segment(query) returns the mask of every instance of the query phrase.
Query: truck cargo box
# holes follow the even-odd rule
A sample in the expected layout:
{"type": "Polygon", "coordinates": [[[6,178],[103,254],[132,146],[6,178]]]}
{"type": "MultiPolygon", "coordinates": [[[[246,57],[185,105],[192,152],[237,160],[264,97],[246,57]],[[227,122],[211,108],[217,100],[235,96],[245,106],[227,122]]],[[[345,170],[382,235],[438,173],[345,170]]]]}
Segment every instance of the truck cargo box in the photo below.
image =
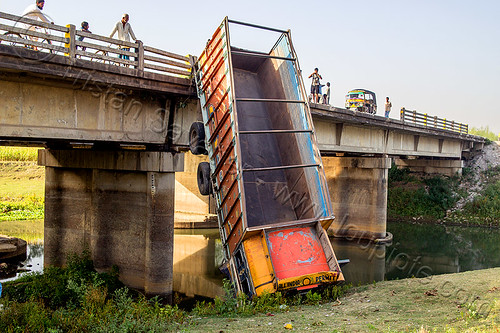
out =
{"type": "Polygon", "coordinates": [[[217,203],[219,227],[231,278],[238,290],[251,296],[282,290],[298,290],[343,281],[343,276],[325,230],[330,226],[334,218],[325,176],[299,65],[292,43],[290,32],[230,20],[226,18],[215,32],[195,65],[197,90],[202,105],[204,146],[210,158],[210,180],[217,203]],[[231,45],[229,29],[233,25],[266,31],[277,35],[277,41],[269,52],[253,51],[231,45]]]}

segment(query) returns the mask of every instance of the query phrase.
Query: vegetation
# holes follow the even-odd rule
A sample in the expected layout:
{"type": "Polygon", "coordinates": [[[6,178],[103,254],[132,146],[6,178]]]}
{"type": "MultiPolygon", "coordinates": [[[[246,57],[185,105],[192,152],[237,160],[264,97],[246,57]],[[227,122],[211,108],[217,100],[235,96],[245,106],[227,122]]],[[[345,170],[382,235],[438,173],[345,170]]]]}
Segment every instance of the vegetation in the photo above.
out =
{"type": "Polygon", "coordinates": [[[29,148],[0,147],[0,221],[27,220],[43,219],[44,213],[44,168],[36,165],[37,149],[29,148]]]}
{"type": "MultiPolygon", "coordinates": [[[[160,332],[176,330],[193,324],[188,313],[175,306],[163,305],[160,298],[147,299],[141,295],[126,288],[118,281],[118,272],[115,268],[111,273],[97,273],[87,252],[82,255],[69,258],[67,268],[46,268],[43,274],[30,274],[12,282],[7,282],[4,286],[3,311],[0,311],[0,332],[160,332]]],[[[245,295],[235,295],[229,282],[225,281],[225,296],[210,303],[201,302],[197,304],[191,315],[245,316],[263,313],[288,311],[292,305],[316,305],[341,298],[350,287],[333,286],[318,292],[309,292],[304,295],[298,295],[288,298],[279,293],[267,294],[250,301],[245,295]]]]}
{"type": "Polygon", "coordinates": [[[186,313],[175,307],[162,305],[159,297],[150,300],[131,292],[119,282],[116,269],[109,274],[103,273],[99,274],[94,270],[92,262],[87,254],[82,256],[73,256],[68,262],[67,268],[46,268],[43,274],[33,274],[25,276],[14,282],[9,282],[4,285],[3,309],[0,313],[0,332],[161,332],[175,330],[186,318],[186,313]]]}
{"type": "Polygon", "coordinates": [[[67,268],[47,268],[43,274],[32,274],[4,285],[4,298],[0,299],[0,332],[159,332],[176,331],[199,332],[233,332],[244,331],[267,332],[285,331],[289,329],[322,332],[496,332],[500,327],[500,287],[498,279],[500,268],[416,279],[387,281],[355,288],[347,287],[334,287],[318,292],[309,292],[304,295],[267,294],[252,301],[243,296],[235,296],[229,283],[225,282],[226,295],[209,303],[198,303],[192,312],[187,312],[175,306],[164,305],[159,298],[148,299],[123,287],[117,278],[117,270],[108,274],[96,272],[87,254],[70,258],[67,268]]]}
{"type": "Polygon", "coordinates": [[[26,198],[22,197],[11,199],[13,198],[4,198],[0,203],[0,221],[9,221],[30,220],[43,219],[44,215],[44,202],[43,198],[37,197],[33,195],[26,198]]]}
{"type": "Polygon", "coordinates": [[[488,185],[483,190],[483,191],[470,202],[469,202],[460,210],[455,211],[447,217],[447,220],[454,221],[462,221],[467,224],[493,226],[500,226],[500,167],[494,167],[487,170],[481,175],[485,180],[488,185]]]}
{"type": "Polygon", "coordinates": [[[314,292],[310,291],[304,294],[290,294],[284,295],[278,292],[272,294],[266,293],[251,300],[244,294],[234,295],[234,289],[229,281],[225,279],[223,287],[225,293],[225,297],[216,297],[213,302],[198,302],[193,310],[193,314],[200,316],[215,315],[224,316],[241,315],[245,316],[259,314],[257,313],[283,312],[288,311],[290,307],[304,305],[316,305],[329,302],[334,301],[343,296],[351,287],[350,285],[334,286],[325,287],[319,291],[314,292]]]}
{"type": "Polygon", "coordinates": [[[487,127],[483,127],[477,128],[473,127],[469,128],[469,134],[471,134],[484,137],[491,141],[498,141],[499,133],[498,135],[491,131],[490,132],[489,126],[485,126],[487,127]]]}
{"type": "Polygon", "coordinates": [[[427,178],[419,178],[412,175],[408,169],[398,169],[394,164],[389,172],[388,205],[388,217],[391,219],[411,218],[427,220],[437,220],[445,217],[447,210],[451,209],[458,200],[458,196],[452,190],[458,186],[458,180],[439,176],[427,178]]]}
{"type": "Polygon", "coordinates": [[[28,161],[33,162],[37,161],[38,148],[11,147],[0,147],[0,161],[22,161],[26,162],[28,161]]]}

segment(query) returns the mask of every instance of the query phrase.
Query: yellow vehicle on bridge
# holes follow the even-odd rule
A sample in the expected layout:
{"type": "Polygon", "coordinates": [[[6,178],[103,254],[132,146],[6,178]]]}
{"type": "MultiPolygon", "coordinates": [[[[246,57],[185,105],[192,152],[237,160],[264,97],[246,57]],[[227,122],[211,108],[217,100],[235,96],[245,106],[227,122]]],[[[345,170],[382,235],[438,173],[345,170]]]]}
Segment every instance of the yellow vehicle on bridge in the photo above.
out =
{"type": "Polygon", "coordinates": [[[374,92],[368,90],[362,89],[356,89],[348,92],[346,96],[345,108],[362,112],[366,112],[372,114],[376,114],[377,109],[376,96],[374,92]]]}

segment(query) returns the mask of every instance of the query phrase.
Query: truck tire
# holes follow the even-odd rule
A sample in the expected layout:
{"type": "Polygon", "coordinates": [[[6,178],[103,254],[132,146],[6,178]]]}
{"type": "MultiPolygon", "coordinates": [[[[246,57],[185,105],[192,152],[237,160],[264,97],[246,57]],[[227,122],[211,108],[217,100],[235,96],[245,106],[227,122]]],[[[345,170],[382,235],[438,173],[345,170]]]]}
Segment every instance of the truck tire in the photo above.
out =
{"type": "Polygon", "coordinates": [[[212,193],[212,188],[210,178],[210,164],[207,162],[203,162],[198,165],[197,176],[198,187],[201,195],[207,196],[208,195],[212,193]]]}
{"type": "Polygon", "coordinates": [[[189,137],[189,144],[190,150],[193,155],[198,155],[207,154],[205,146],[205,133],[204,126],[202,122],[195,122],[190,126],[189,137]]]}

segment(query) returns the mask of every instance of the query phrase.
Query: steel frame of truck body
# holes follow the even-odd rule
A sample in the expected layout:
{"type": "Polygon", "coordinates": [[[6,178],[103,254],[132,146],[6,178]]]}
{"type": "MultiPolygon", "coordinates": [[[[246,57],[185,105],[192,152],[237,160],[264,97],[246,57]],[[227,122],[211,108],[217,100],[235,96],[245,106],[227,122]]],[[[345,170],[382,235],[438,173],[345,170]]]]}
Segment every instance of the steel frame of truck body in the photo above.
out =
{"type": "Polygon", "coordinates": [[[268,292],[309,289],[321,285],[343,281],[343,276],[326,232],[334,218],[319,150],[315,135],[303,80],[291,39],[291,32],[230,20],[226,17],[212,37],[195,65],[197,89],[201,104],[206,140],[206,147],[210,160],[211,179],[216,199],[220,234],[231,278],[238,290],[250,296],[268,292]],[[234,24],[279,33],[280,37],[269,54],[230,47],[229,24],[234,24]]]}

